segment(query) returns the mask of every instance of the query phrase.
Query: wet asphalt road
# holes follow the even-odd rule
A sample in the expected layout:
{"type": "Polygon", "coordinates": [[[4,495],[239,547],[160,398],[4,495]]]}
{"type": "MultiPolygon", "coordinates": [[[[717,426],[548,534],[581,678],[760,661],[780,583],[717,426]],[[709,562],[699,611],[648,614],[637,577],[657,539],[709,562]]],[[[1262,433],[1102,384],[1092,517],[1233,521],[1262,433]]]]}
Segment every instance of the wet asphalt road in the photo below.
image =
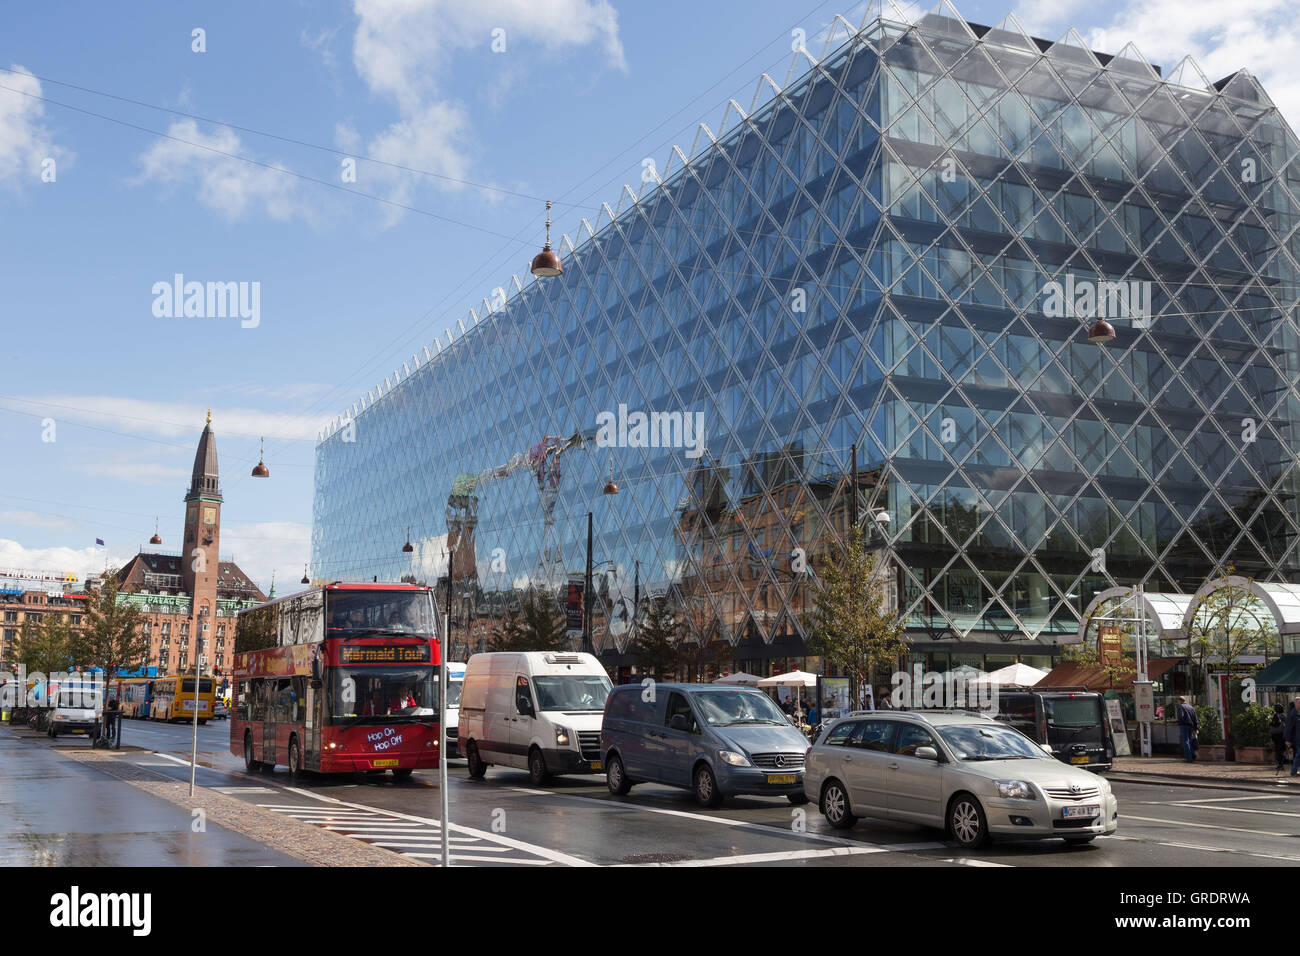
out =
{"type": "MultiPolygon", "coordinates": [[[[269,849],[253,840],[210,824],[203,833],[192,832],[190,812],[58,754],[57,750],[90,747],[84,736],[61,737],[55,742],[43,736],[15,736],[6,728],[0,732],[0,866],[301,866],[300,861],[269,849]]],[[[141,754],[142,764],[151,755],[141,754]]]]}
{"type": "MultiPolygon", "coordinates": [[[[610,796],[601,777],[565,777],[543,790],[532,788],[525,772],[491,768],[485,781],[469,781],[463,761],[452,761],[450,770],[451,840],[456,863],[524,866],[661,863],[697,865],[1022,866],[1162,866],[1166,867],[1293,866],[1300,862],[1300,796],[1111,780],[1120,802],[1120,832],[1087,846],[1067,849],[1062,842],[996,843],[972,854],[946,842],[940,832],[915,826],[864,820],[848,833],[832,830],[813,807],[794,808],[781,798],[733,798],[715,810],[699,809],[685,791],[639,784],[627,798],[610,796]]],[[[398,783],[389,775],[323,778],[307,774],[292,782],[284,768],[250,775],[229,751],[227,724],[217,721],[199,729],[200,784],[281,813],[435,863],[439,849],[437,772],[419,772],[408,782],[398,783]]],[[[127,721],[124,742],[157,750],[171,759],[141,753],[134,758],[181,779],[187,776],[191,728],[127,721]]]]}

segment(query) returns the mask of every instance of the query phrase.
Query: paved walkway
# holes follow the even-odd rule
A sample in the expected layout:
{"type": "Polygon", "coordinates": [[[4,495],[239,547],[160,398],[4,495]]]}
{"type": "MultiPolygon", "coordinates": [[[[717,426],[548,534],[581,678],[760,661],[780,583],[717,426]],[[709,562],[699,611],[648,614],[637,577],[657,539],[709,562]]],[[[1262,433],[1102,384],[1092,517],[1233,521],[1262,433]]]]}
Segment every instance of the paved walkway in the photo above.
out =
{"type": "Polygon", "coordinates": [[[1156,757],[1148,758],[1134,757],[1120,757],[1115,759],[1110,775],[1117,778],[1123,776],[1173,778],[1194,782],[1267,787],[1275,788],[1279,786],[1300,787],[1300,777],[1289,776],[1289,763],[1279,773],[1273,765],[1199,761],[1189,763],[1177,757],[1156,757]]]}

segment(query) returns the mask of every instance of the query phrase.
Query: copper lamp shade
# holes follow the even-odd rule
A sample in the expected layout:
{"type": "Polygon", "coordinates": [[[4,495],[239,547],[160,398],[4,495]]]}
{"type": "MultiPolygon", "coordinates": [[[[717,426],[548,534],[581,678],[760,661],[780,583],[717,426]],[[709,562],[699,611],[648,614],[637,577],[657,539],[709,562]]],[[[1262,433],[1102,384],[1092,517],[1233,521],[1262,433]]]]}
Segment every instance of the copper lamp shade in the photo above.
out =
{"type": "Polygon", "coordinates": [[[162,541],[161,537],[155,533],[150,539],[150,545],[160,545],[162,541]]]}
{"type": "Polygon", "coordinates": [[[304,585],[310,585],[310,580],[307,575],[307,569],[305,565],[304,570],[304,574],[300,582],[304,585]]]}
{"type": "Polygon", "coordinates": [[[1112,341],[1116,338],[1116,333],[1114,327],[1104,319],[1099,319],[1091,328],[1088,336],[1088,340],[1093,343],[1102,344],[1112,341]]]}
{"type": "Polygon", "coordinates": [[[403,553],[413,553],[414,549],[410,541],[410,529],[408,526],[408,533],[406,542],[401,549],[403,553]]]}
{"type": "Polygon", "coordinates": [[[619,486],[611,479],[605,484],[603,492],[606,495],[615,495],[619,493],[619,486]]]}
{"type": "Polygon", "coordinates": [[[259,462],[253,468],[251,472],[251,477],[258,478],[269,478],[269,470],[264,463],[264,439],[262,444],[259,449],[259,462]]]}
{"type": "Polygon", "coordinates": [[[549,231],[551,223],[549,214],[552,204],[548,199],[546,205],[548,213],[546,223],[546,240],[542,250],[533,258],[530,268],[531,274],[536,277],[553,277],[561,275],[563,271],[560,258],[552,249],[549,238],[549,231]]]}

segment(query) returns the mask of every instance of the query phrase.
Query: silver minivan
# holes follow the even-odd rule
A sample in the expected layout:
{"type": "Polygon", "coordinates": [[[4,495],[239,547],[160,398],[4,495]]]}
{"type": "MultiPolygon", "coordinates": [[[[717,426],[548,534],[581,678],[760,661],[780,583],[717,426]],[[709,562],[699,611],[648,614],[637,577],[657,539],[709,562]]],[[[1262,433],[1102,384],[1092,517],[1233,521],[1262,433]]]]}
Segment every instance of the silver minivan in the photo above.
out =
{"type": "Polygon", "coordinates": [[[601,730],[601,746],[609,790],[616,795],[626,795],[635,783],[652,782],[693,790],[698,804],[713,808],[729,795],[785,795],[791,803],[804,804],[803,771],[808,742],[766,694],[750,688],[704,684],[659,683],[651,685],[624,685],[614,688],[606,703],[601,730]]]}

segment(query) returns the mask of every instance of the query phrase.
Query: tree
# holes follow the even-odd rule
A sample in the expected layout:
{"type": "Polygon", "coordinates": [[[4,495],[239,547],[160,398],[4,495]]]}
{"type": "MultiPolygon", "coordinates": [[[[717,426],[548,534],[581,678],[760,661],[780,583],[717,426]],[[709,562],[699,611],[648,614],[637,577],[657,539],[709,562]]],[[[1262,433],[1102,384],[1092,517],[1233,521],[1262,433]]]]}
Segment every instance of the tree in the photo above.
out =
{"type": "Polygon", "coordinates": [[[84,667],[97,666],[103,669],[105,682],[111,682],[119,671],[143,666],[149,654],[149,640],[143,633],[141,625],[143,619],[138,607],[120,599],[115,569],[106,572],[97,587],[89,588],[84,628],[73,637],[71,648],[76,662],[84,667]]]}
{"type": "Polygon", "coordinates": [[[825,657],[828,664],[848,672],[860,689],[878,667],[896,667],[900,657],[908,651],[909,644],[904,637],[905,625],[899,612],[889,610],[886,583],[889,565],[881,556],[866,549],[860,532],[851,536],[840,554],[830,553],[823,560],[811,588],[813,607],[808,620],[809,644],[813,652],[825,657]]]}
{"type": "Polygon", "coordinates": [[[25,622],[21,631],[15,651],[15,657],[18,663],[22,664],[29,674],[39,672],[48,676],[54,673],[70,671],[74,663],[72,644],[74,633],[70,625],[64,622],[60,613],[46,612],[39,623],[25,622]]]}
{"type": "Polygon", "coordinates": [[[682,621],[666,595],[648,600],[643,606],[635,635],[627,648],[637,657],[639,664],[656,679],[663,680],[677,671],[684,661],[684,651],[681,640],[682,621]]]}
{"type": "MultiPolygon", "coordinates": [[[[1220,586],[1208,593],[1199,605],[1188,629],[1186,641],[1187,656],[1197,663],[1202,680],[1207,676],[1208,665],[1213,663],[1231,676],[1238,668],[1241,657],[1248,654],[1266,652],[1273,643],[1276,634],[1270,615],[1260,613],[1260,602],[1248,585],[1229,583],[1235,569],[1228,565],[1220,586]]],[[[1226,734],[1225,741],[1231,749],[1235,743],[1232,719],[1242,708],[1239,691],[1230,679],[1227,697],[1222,703],[1226,734]]],[[[1225,754],[1226,759],[1234,759],[1234,751],[1230,749],[1225,754]]]]}
{"type": "Polygon", "coordinates": [[[539,598],[533,591],[523,597],[520,612],[511,611],[503,623],[493,628],[490,642],[494,651],[557,651],[570,649],[570,641],[566,633],[565,616],[561,614],[543,598],[539,598]]]}

